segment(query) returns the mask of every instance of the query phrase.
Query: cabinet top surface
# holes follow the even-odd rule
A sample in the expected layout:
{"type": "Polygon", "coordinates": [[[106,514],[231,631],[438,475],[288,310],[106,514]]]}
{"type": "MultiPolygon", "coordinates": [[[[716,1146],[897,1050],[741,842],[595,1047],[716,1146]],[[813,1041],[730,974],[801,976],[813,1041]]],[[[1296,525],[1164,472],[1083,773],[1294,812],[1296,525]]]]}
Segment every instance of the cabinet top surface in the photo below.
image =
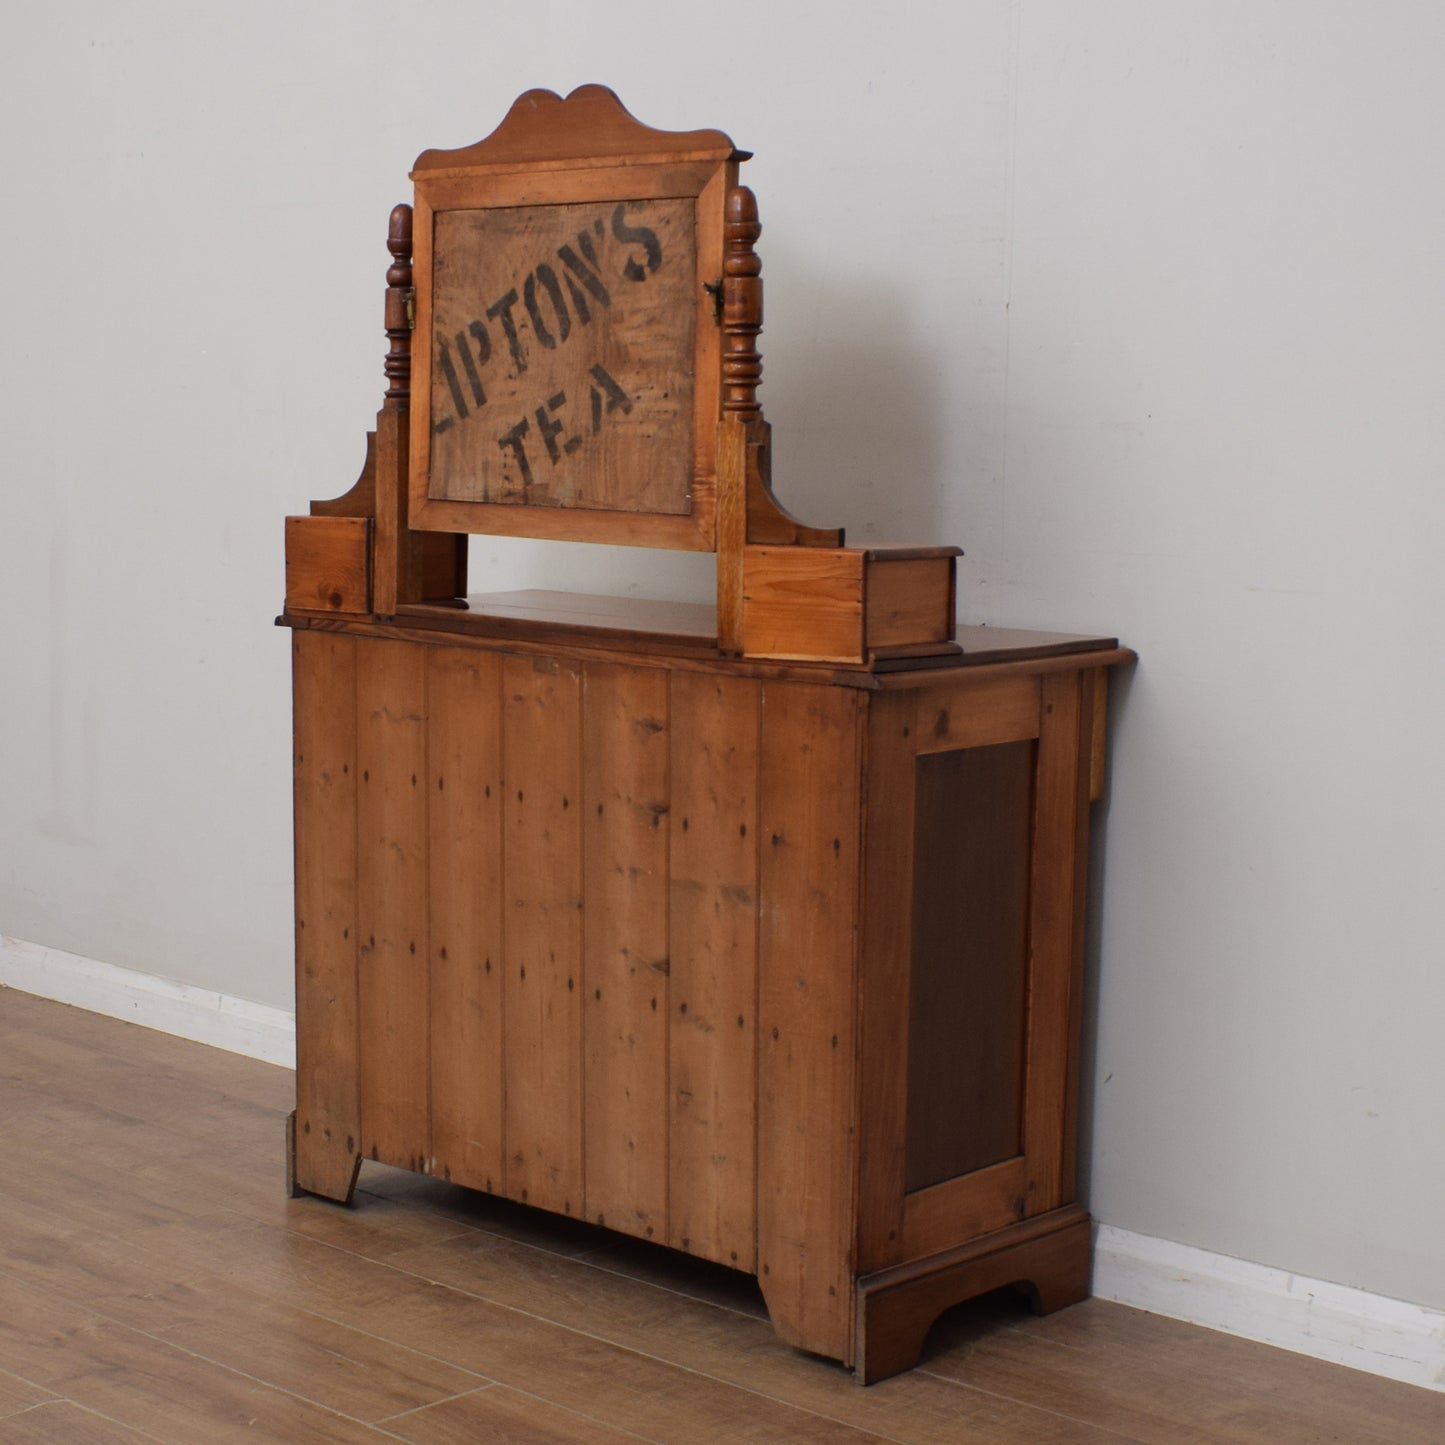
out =
{"type": "MultiPolygon", "coordinates": [[[[541,646],[649,656],[664,661],[727,663],[752,671],[753,665],[727,658],[718,648],[716,609],[710,604],[533,590],[472,594],[452,605],[420,604],[400,607],[393,623],[351,623],[282,615],[282,624],[397,636],[442,643],[471,642],[489,646],[541,646]]],[[[958,651],[952,655],[887,659],[855,674],[860,681],[875,673],[909,673],[1079,657],[1080,665],[1107,665],[1130,658],[1113,637],[960,624],[957,631],[958,651]]],[[[791,664],[786,669],[829,674],[840,670],[830,665],[791,664]]]]}

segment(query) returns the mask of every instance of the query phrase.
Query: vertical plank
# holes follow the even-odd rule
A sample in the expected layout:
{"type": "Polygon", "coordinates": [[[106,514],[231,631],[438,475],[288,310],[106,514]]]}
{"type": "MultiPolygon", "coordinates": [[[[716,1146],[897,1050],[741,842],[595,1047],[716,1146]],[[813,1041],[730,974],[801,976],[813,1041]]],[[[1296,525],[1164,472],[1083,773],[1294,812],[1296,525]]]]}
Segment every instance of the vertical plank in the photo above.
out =
{"type": "Polygon", "coordinates": [[[356,732],[356,643],[352,638],[300,630],[293,637],[295,883],[296,921],[297,1110],[295,1125],[295,1182],[304,1189],[333,1199],[348,1199],[355,1181],[360,1137],[357,1054],[356,732]]]}
{"type": "Polygon", "coordinates": [[[799,684],[767,684],[762,703],[759,979],[758,1242],[760,1281],[776,1329],[790,1343],[849,1362],[852,1354],[852,1227],[857,1142],[851,1125],[853,1110],[856,923],[859,877],[861,695],[847,688],[799,684]]]}
{"type": "Polygon", "coordinates": [[[1080,813],[1087,808],[1088,754],[1081,751],[1083,716],[1079,673],[1051,673],[1043,679],[1041,728],[1038,748],[1031,890],[1029,1012],[1023,1149],[1028,1163],[1028,1214],[1040,1213],[1064,1203],[1065,1121],[1072,1053],[1070,1038],[1079,949],[1084,865],[1079,846],[1080,813]]]}
{"type": "Polygon", "coordinates": [[[661,1241],[667,1234],[668,802],[669,743],[667,674],[660,669],[589,663],[583,681],[584,955],[584,1069],[585,1193],[588,1218],[616,1229],[661,1241]]]}
{"type": "Polygon", "coordinates": [[[500,700],[501,662],[496,654],[475,649],[428,648],[428,775],[430,937],[429,941],[432,1135],[432,1171],[455,1182],[490,1191],[504,1180],[502,1041],[502,769],[500,700]]]}
{"type": "Polygon", "coordinates": [[[505,954],[504,963],[506,1192],[513,1198],[574,1216],[583,1214],[582,1005],[583,988],[581,710],[580,669],[573,663],[542,657],[507,657],[503,663],[504,842],[505,954]]]}
{"type": "Polygon", "coordinates": [[[362,1153],[415,1170],[425,1169],[429,1145],[428,1092],[427,902],[426,865],[427,831],[425,733],[426,648],[418,644],[370,640],[357,642],[358,848],[359,1017],[362,1153]]]}
{"type": "Polygon", "coordinates": [[[758,778],[760,685],[754,680],[673,672],[671,682],[672,814],[670,910],[671,1010],[669,1028],[669,1244],[745,1271],[756,1271],[757,1166],[756,1145],[758,778]]]}
{"type": "Polygon", "coordinates": [[[871,700],[867,733],[865,874],[861,945],[859,1270],[868,1272],[903,1259],[906,1127],[908,1103],[909,978],[912,952],[917,694],[911,689],[879,694],[871,700]]]}

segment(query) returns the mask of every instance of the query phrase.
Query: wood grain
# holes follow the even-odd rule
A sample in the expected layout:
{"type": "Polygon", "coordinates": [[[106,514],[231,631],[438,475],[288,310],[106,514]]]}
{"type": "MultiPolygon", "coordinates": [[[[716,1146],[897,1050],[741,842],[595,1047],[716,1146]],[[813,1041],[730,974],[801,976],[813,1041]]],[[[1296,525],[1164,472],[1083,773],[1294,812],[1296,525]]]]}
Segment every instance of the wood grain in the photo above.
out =
{"type": "Polygon", "coordinates": [[[307,1027],[298,1031],[294,1168],[298,1187],[338,1200],[350,1198],[360,1157],[357,847],[357,653],[359,645],[353,638],[299,632],[293,637],[296,950],[296,1000],[307,1027]]]}
{"type": "Polygon", "coordinates": [[[544,162],[601,155],[650,156],[665,154],[717,156],[720,160],[737,154],[730,138],[716,130],[669,132],[651,128],[632,117],[615,93],[605,86],[590,84],[576,88],[564,98],[547,89],[530,89],[515,100],[504,119],[490,135],[469,146],[452,150],[430,149],[419,155],[414,171],[444,171],[487,164],[509,164],[533,168],[544,162]]]}
{"type": "Polygon", "coordinates": [[[674,673],[671,678],[672,824],[670,900],[669,1157],[670,1217],[668,1243],[703,1257],[749,1271],[756,1269],[756,1124],[759,689],[757,682],[674,673]]]}
{"type": "Polygon", "coordinates": [[[442,1402],[390,1418],[384,1422],[387,1429],[400,1438],[421,1445],[473,1445],[486,1441],[505,1441],[512,1445],[573,1445],[583,1441],[600,1445],[624,1445],[642,1438],[629,1431],[614,1430],[582,1412],[564,1409],[508,1387],[490,1384],[442,1402]]]}
{"type": "Polygon", "coordinates": [[[441,210],[436,216],[430,309],[430,450],[429,499],[669,515],[689,513],[693,455],[694,328],[697,284],[694,203],[688,198],[441,210]]]}
{"type": "Polygon", "coordinates": [[[853,549],[749,546],[744,550],[742,619],[744,652],[750,656],[849,662],[861,662],[864,655],[863,602],[863,554],[853,549]]]}
{"type": "Polygon", "coordinates": [[[285,533],[286,609],[293,611],[369,613],[370,609],[370,543],[371,519],[364,517],[330,516],[295,516],[286,518],[285,533]]]}
{"type": "Polygon", "coordinates": [[[505,1177],[502,985],[504,949],[503,918],[501,659],[495,655],[455,649],[426,649],[430,1023],[431,1171],[476,1188],[499,1188],[505,1177]]]}
{"type": "Polygon", "coordinates": [[[905,1155],[907,1135],[910,978],[912,951],[916,783],[917,691],[878,694],[870,706],[866,737],[864,883],[860,956],[860,1098],[870,1102],[860,1113],[859,1142],[858,1270],[871,1271],[902,1259],[904,1250],[905,1155]]]}
{"type": "Polygon", "coordinates": [[[660,670],[597,664],[584,673],[582,798],[585,916],[583,966],[585,1182],[588,1218],[622,1231],[660,1240],[667,1237],[668,1185],[668,1073],[669,957],[668,951],[669,721],[667,674],[660,670]]]}
{"type": "Polygon", "coordinates": [[[839,689],[777,683],[763,689],[761,744],[761,807],[759,936],[758,1247],[760,1281],[775,1326],[789,1342],[847,1361],[851,1358],[853,1213],[856,1172],[854,1113],[855,922],[859,877],[860,708],[856,696],[839,689]]]}
{"type": "Polygon", "coordinates": [[[581,668],[564,663],[508,657],[503,662],[505,917],[505,1035],[507,1194],[567,1215],[584,1212],[583,1117],[583,1016],[582,851],[581,668]]]}
{"type": "Polygon", "coordinates": [[[898,645],[948,641],[954,634],[953,595],[954,557],[950,555],[937,557],[903,557],[891,559],[869,556],[865,573],[865,633],[868,649],[898,645]]]}
{"type": "Polygon", "coordinates": [[[1102,1445],[1115,1441],[1303,1445],[1337,1437],[1361,1445],[1435,1442],[1445,1433],[1445,1396],[1096,1300],[1038,1319],[1008,1293],[949,1310],[927,1338],[924,1369],[861,1392],[838,1366],[790,1351],[760,1318],[749,1281],[731,1271],[431,1179],[366,1163],[354,1210],[283,1196],[275,1138],[294,1086],[288,1071],[7,990],[0,990],[0,1146],[10,1164],[0,1179],[0,1440],[83,1440],[91,1417],[107,1421],[103,1441],[242,1439],[468,1438],[466,1402],[500,1388],[535,1403],[535,1422],[557,1430],[576,1415],[580,1442],[619,1434],[659,1440],[831,1438],[937,1443],[983,1439],[1027,1445],[1102,1445]],[[280,1393],[305,1373],[285,1359],[288,1341],[305,1350],[314,1392],[355,1380],[357,1409],[399,1409],[380,1426],[280,1393]],[[145,1334],[191,1325],[205,1352],[185,1352],[145,1334]],[[325,1349],[343,1356],[328,1383],[325,1349]],[[235,1350],[219,1354],[236,1318],[235,1350]],[[479,1375],[500,1385],[466,1389],[479,1375]]]}

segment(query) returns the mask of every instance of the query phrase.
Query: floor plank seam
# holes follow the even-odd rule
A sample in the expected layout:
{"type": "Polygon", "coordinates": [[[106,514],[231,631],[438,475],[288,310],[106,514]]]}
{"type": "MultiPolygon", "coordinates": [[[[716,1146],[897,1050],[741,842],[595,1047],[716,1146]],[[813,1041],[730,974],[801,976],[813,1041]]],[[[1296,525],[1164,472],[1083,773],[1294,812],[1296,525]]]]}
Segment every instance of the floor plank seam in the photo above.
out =
{"type": "MultiPolygon", "coordinates": [[[[914,1372],[988,1398],[1005,1402],[1016,1407],[1023,1407],[1065,1422],[1096,1430],[1115,1431],[1115,1427],[1103,1425],[1096,1421],[1047,1407],[1036,1402],[953,1378],[930,1369],[925,1364],[915,1367],[914,1372]]],[[[1117,1439],[1140,1442],[1142,1437],[1131,1434],[1118,1434],[1117,1439]]]]}
{"type": "Polygon", "coordinates": [[[421,1414],[433,1408],[474,1395],[483,1394],[488,1389],[500,1388],[566,1414],[580,1422],[642,1441],[647,1445],[664,1445],[653,1437],[645,1436],[551,1400],[516,1386],[490,1380],[482,1389],[467,1391],[386,1417],[376,1423],[384,1426],[421,1414]]]}
{"type": "MultiPolygon", "coordinates": [[[[406,1270],[388,1262],[373,1260],[369,1262],[414,1279],[588,1340],[745,1394],[824,1421],[860,1430],[847,1419],[786,1400],[696,1367],[680,1363],[607,1337],[492,1298],[422,1273],[406,1270]]],[[[862,1430],[864,1436],[888,1442],[892,1445],[909,1445],[895,1437],[862,1430]]],[[[344,1321],[322,1314],[329,1322],[345,1325],[344,1321]]],[[[350,1255],[349,1251],[327,1244],[339,1254],[350,1255]]],[[[517,1389],[504,1378],[495,1382],[517,1389]]],[[[553,1405],[562,1403],[554,1400],[546,1400],[553,1405]]],[[[766,1322],[753,1320],[764,1327],[766,1322]]]]}
{"type": "Polygon", "coordinates": [[[13,1415],[0,1417],[0,1423],[6,1423],[37,1411],[58,1406],[67,1405],[145,1440],[155,1441],[157,1445],[175,1445],[175,1443],[144,1428],[125,1421],[69,1396],[57,1396],[52,1399],[38,1402],[13,1415]]]}
{"type": "Polygon", "coordinates": [[[392,1424],[398,1421],[417,1415],[426,1410],[476,1395],[482,1394],[489,1390],[497,1388],[499,1382],[488,1379],[482,1384],[472,1389],[456,1392],[382,1417],[371,1423],[381,1426],[392,1424]]]}
{"type": "MultiPolygon", "coordinates": [[[[297,1391],[267,1380],[147,1330],[134,1326],[105,1313],[102,1308],[92,1307],[93,1311],[108,1324],[136,1335],[220,1371],[316,1408],[331,1416],[364,1429],[372,1428],[373,1422],[363,1420],[297,1391]]],[[[101,1413],[77,1398],[74,1403],[95,1413],[101,1413]]],[[[126,1421],[116,1421],[132,1429],[139,1428],[126,1421]]]]}

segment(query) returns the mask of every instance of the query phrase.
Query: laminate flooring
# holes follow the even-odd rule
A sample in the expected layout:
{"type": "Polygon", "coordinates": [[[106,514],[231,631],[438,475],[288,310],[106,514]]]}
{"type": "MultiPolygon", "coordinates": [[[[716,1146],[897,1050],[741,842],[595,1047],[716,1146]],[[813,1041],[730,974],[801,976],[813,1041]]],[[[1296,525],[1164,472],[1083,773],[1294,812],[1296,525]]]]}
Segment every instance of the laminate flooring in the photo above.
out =
{"type": "Polygon", "coordinates": [[[752,1280],[636,1241],[376,1165],[364,1165],[354,1209],[284,1195],[283,1136],[294,1076],[279,1068],[0,988],[0,1445],[234,1441],[327,1442],[679,1442],[1117,1442],[1445,1442],[1445,1396],[1094,1300],[1039,1320],[1008,1294],[957,1307],[934,1328],[920,1369],[863,1391],[842,1368],[779,1343],[752,1280]]]}

